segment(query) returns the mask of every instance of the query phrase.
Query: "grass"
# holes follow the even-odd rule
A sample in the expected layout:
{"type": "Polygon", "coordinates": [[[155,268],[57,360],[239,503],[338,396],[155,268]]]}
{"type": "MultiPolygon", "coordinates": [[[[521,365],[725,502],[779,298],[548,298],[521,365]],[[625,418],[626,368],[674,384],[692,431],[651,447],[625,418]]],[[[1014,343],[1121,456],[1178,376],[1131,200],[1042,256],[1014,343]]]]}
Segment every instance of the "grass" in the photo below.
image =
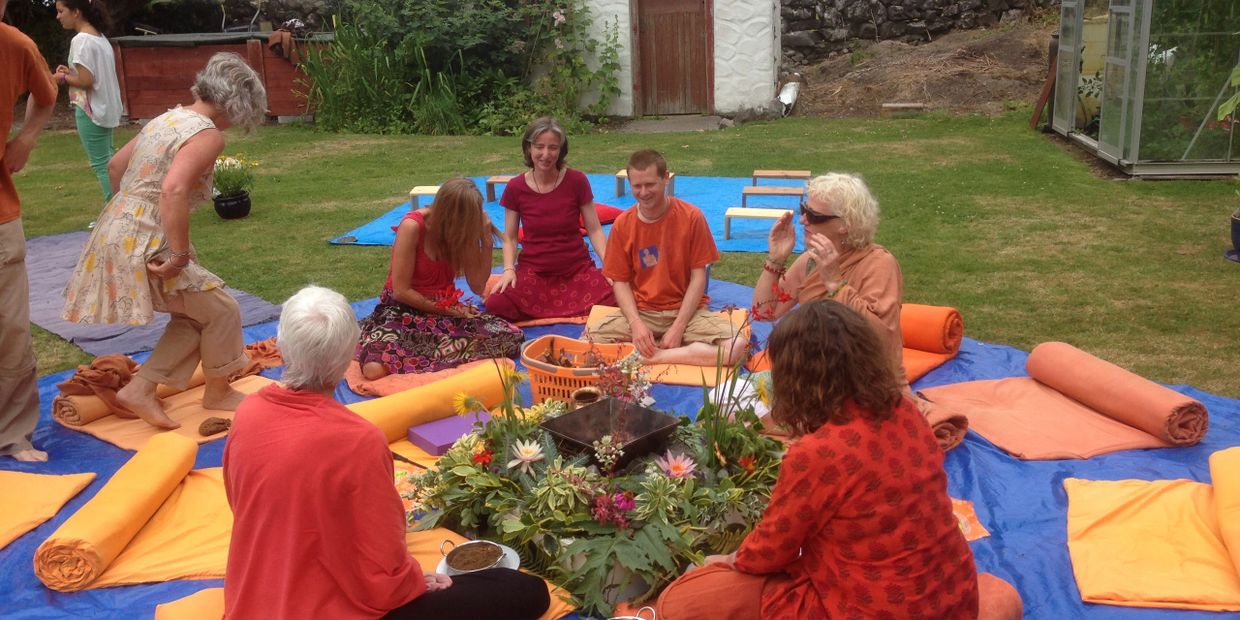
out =
{"type": "MultiPolygon", "coordinates": [[[[1238,202],[1232,183],[1220,181],[1127,182],[1095,178],[1083,160],[1023,126],[1022,114],[997,118],[932,116],[891,120],[826,120],[797,118],[750,124],[716,132],[642,135],[609,133],[571,137],[571,165],[590,172],[615,171],[635,148],[659,148],[680,175],[748,176],[754,168],[856,171],[864,175],[884,208],[878,241],[891,249],[903,266],[906,301],[955,306],[963,312],[969,337],[1029,349],[1042,341],[1063,340],[1159,382],[1189,385],[1240,398],[1237,295],[1240,267],[1220,258],[1229,243],[1228,219],[1238,202]]],[[[207,205],[192,217],[192,235],[204,264],[236,287],[277,303],[309,282],[329,286],[356,300],[377,295],[387,274],[388,248],[332,247],[326,240],[388,211],[415,184],[437,184],[453,174],[490,175],[521,169],[517,139],[480,137],[357,136],[319,133],[304,126],[264,127],[253,137],[230,133],[227,151],[260,160],[253,215],[241,221],[221,221],[207,205]]],[[[17,177],[28,236],[83,229],[99,210],[98,190],[73,132],[45,133],[26,170],[17,177]]],[[[83,352],[42,330],[35,330],[42,374],[88,361],[83,352]]],[[[761,269],[762,254],[726,254],[713,271],[713,277],[752,285],[761,269]]]]}

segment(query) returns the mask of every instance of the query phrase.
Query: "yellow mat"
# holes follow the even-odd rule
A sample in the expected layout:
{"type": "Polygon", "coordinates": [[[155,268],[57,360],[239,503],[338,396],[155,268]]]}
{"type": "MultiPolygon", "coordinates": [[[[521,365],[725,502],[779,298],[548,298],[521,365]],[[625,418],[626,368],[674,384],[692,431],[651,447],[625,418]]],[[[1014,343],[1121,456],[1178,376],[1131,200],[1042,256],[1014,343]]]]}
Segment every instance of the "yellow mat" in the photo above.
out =
{"type": "MultiPolygon", "coordinates": [[[[732,374],[732,368],[719,369],[715,366],[699,366],[683,364],[653,364],[646,367],[648,379],[652,382],[673,385],[681,385],[695,387],[714,387],[729,380],[732,374]]],[[[737,330],[737,338],[749,342],[751,329],[748,323],[748,311],[744,309],[734,309],[729,311],[721,311],[716,313],[729,319],[737,330]]],[[[618,311],[615,307],[597,305],[592,308],[586,324],[594,324],[610,313],[618,311]]]]}
{"type": "Polygon", "coordinates": [[[1240,611],[1240,447],[1214,453],[1209,460],[1213,485],[1184,480],[1144,481],[1139,480],[1093,481],[1068,478],[1064,483],[1069,500],[1067,521],[1068,545],[1078,587],[1085,602],[1123,606],[1221,611],[1240,611]]]}
{"type": "Polygon", "coordinates": [[[54,516],[65,504],[93,481],[97,474],[89,473],[62,475],[50,475],[5,471],[0,471],[0,494],[4,507],[0,512],[0,549],[54,516]]]}
{"type": "Polygon", "coordinates": [[[220,577],[223,573],[232,521],[223,490],[220,468],[191,472],[197,452],[197,443],[173,433],[161,433],[153,438],[116,472],[103,488],[49,537],[37,550],[34,559],[34,574],[49,588],[69,592],[88,588],[196,577],[220,577]]]}
{"type": "MultiPolygon", "coordinates": [[[[185,391],[173,394],[162,399],[167,416],[181,423],[181,427],[172,431],[165,431],[138,419],[121,418],[110,414],[101,416],[81,425],[64,424],[65,428],[83,432],[124,449],[136,451],[155,435],[167,432],[201,443],[225,437],[226,432],[204,437],[198,433],[199,424],[212,416],[232,420],[233,412],[203,409],[201,402],[205,386],[200,385],[185,391]]],[[[232,382],[232,387],[246,394],[252,393],[273,382],[265,377],[255,375],[242,378],[232,382]]]]}
{"type": "MultiPolygon", "coordinates": [[[[210,588],[180,599],[157,606],[155,613],[155,620],[217,620],[222,617],[224,610],[224,599],[223,588],[210,588]]],[[[439,549],[444,540],[451,540],[457,543],[464,542],[466,538],[444,528],[421,532],[411,532],[406,535],[406,542],[411,553],[418,561],[424,572],[433,572],[441,557],[439,549]]],[[[552,601],[551,608],[542,616],[542,620],[555,620],[573,611],[574,607],[565,600],[567,594],[552,584],[546,582],[552,601]]]]}
{"type": "Polygon", "coordinates": [[[347,405],[349,409],[378,426],[383,431],[389,442],[396,442],[405,438],[410,427],[455,415],[453,400],[456,395],[463,393],[476,398],[489,408],[496,406],[503,398],[503,387],[501,373],[510,371],[516,366],[512,360],[500,359],[494,363],[474,367],[431,384],[411,389],[395,394],[347,405]]]}

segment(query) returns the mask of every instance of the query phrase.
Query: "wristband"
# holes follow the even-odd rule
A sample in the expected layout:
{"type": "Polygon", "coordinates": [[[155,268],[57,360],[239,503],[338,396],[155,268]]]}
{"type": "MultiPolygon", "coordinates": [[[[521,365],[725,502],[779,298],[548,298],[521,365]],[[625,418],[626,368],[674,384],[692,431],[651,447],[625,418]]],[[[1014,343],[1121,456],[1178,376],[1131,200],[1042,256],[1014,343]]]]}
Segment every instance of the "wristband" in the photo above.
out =
{"type": "Polygon", "coordinates": [[[848,280],[844,278],[836,288],[834,292],[831,292],[827,297],[833,299],[842,291],[842,289],[848,285],[848,280]]]}
{"type": "Polygon", "coordinates": [[[763,270],[773,274],[781,278],[787,270],[786,266],[773,261],[768,258],[763,262],[763,270]]]}
{"type": "Polygon", "coordinates": [[[61,73],[56,74],[56,80],[59,84],[63,85],[67,85],[67,74],[61,73]]]}
{"type": "Polygon", "coordinates": [[[172,257],[188,257],[192,254],[190,251],[180,252],[176,252],[169,249],[168,254],[172,257]]]}
{"type": "Polygon", "coordinates": [[[511,272],[515,273],[515,268],[511,267],[507,267],[503,269],[503,272],[507,272],[511,271],[511,272]]]}

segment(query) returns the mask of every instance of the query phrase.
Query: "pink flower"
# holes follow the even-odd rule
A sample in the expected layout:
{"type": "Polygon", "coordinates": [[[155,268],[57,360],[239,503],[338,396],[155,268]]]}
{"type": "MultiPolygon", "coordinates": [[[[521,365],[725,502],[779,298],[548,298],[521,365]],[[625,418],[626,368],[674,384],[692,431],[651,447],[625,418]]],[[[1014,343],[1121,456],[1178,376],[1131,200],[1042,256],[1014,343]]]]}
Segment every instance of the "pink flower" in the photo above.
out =
{"type": "Polygon", "coordinates": [[[674,454],[669,451],[665,456],[656,459],[656,463],[668,477],[675,478],[687,478],[692,477],[696,470],[696,463],[689,457],[683,454],[674,454]]]}
{"type": "Polygon", "coordinates": [[[616,509],[622,512],[626,512],[634,510],[636,506],[635,501],[631,492],[616,493],[613,498],[613,503],[616,509]]]}
{"type": "Polygon", "coordinates": [[[555,27],[563,24],[566,22],[566,18],[562,10],[556,10],[552,15],[555,27]]]}

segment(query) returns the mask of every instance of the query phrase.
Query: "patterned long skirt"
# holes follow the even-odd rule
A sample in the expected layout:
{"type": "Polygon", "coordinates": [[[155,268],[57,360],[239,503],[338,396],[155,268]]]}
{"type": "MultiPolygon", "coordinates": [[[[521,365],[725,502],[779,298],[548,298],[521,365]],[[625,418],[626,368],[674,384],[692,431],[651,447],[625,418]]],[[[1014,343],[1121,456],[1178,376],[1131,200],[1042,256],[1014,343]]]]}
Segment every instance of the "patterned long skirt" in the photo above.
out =
{"type": "Polygon", "coordinates": [[[424,313],[384,296],[370,316],[360,321],[361,336],[355,357],[361,365],[378,361],[392,374],[433,372],[455,367],[475,360],[518,356],[525,336],[520,328],[496,316],[485,314],[470,318],[444,316],[424,313]]]}

